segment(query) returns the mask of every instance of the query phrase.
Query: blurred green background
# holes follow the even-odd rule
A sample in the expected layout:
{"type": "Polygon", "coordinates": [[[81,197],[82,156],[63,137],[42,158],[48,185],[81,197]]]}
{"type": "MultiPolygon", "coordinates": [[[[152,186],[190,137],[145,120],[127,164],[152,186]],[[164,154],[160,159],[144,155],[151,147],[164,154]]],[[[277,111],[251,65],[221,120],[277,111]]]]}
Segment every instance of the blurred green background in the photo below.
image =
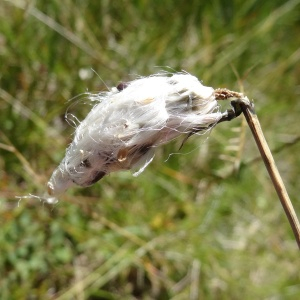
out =
{"type": "Polygon", "coordinates": [[[208,136],[194,136],[185,144],[179,155],[168,155],[179,151],[180,141],[176,141],[159,149],[154,160],[137,179],[128,172],[112,174],[90,188],[73,188],[63,195],[55,206],[45,203],[37,198],[15,198],[30,194],[43,195],[49,177],[62,158],[66,147],[71,141],[73,129],[63,118],[67,109],[81,119],[88,113],[90,105],[70,100],[86,91],[100,91],[139,75],[148,75],[162,70],[187,71],[202,80],[205,85],[244,91],[255,103],[260,121],[296,210],[300,212],[299,194],[300,146],[299,140],[300,84],[300,0],[280,0],[266,1],[252,0],[174,1],[142,0],[138,1],[54,0],[49,1],[1,0],[0,5],[0,241],[0,299],[283,299],[300,299],[299,252],[288,222],[249,131],[242,118],[218,125],[208,136]]]}

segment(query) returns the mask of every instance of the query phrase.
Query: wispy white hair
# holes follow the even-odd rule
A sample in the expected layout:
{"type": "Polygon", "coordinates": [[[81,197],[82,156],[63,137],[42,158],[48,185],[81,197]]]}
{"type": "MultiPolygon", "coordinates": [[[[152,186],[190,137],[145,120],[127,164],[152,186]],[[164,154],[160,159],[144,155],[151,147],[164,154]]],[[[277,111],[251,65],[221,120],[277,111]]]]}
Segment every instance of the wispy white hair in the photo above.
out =
{"type": "Polygon", "coordinates": [[[107,92],[88,95],[91,99],[97,103],[76,129],[74,140],[67,149],[65,156],[48,183],[49,195],[56,195],[64,191],[73,184],[85,187],[93,184],[111,172],[125,170],[135,170],[137,176],[151,162],[154,156],[155,147],[165,143],[183,134],[192,134],[196,132],[208,130],[221,119],[222,115],[219,109],[214,93],[214,88],[203,86],[196,77],[185,73],[178,73],[171,76],[164,74],[158,74],[132,81],[114,88],[107,92]]]}

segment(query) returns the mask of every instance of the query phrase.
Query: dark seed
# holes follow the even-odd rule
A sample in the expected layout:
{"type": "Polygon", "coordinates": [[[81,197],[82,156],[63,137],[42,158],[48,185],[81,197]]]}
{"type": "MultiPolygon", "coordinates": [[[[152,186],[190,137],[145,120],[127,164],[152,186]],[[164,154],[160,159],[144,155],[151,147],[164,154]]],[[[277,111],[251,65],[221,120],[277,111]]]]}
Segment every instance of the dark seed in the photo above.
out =
{"type": "Polygon", "coordinates": [[[146,154],[148,152],[152,145],[145,145],[141,146],[138,150],[138,152],[142,155],[146,154]]]}
{"type": "Polygon", "coordinates": [[[89,185],[91,185],[95,183],[101,179],[106,175],[106,172],[102,171],[97,171],[99,172],[95,172],[94,177],[90,182],[89,185]]]}
{"type": "Polygon", "coordinates": [[[124,82],[122,82],[118,84],[117,88],[120,92],[121,91],[128,87],[128,83],[124,82]]]}
{"type": "Polygon", "coordinates": [[[86,160],[81,161],[80,166],[88,168],[92,167],[91,166],[90,161],[88,159],[84,159],[86,160]]]}

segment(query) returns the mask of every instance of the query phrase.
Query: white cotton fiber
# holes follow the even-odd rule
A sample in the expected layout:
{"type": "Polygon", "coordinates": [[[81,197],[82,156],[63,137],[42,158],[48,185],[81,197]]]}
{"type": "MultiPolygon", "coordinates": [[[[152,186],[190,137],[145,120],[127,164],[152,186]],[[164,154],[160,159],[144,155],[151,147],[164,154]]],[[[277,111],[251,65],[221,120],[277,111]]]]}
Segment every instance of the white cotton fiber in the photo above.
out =
{"type": "Polygon", "coordinates": [[[221,119],[222,115],[219,111],[213,88],[203,86],[195,76],[180,73],[169,76],[165,74],[159,74],[135,80],[126,84],[122,84],[108,92],[88,95],[96,104],[76,129],[74,140],[67,149],[65,156],[58,168],[54,172],[48,184],[49,195],[55,195],[61,193],[74,183],[83,187],[91,185],[99,180],[104,176],[114,171],[133,170],[139,174],[153,159],[155,147],[165,143],[183,134],[190,134],[209,129],[221,119]]]}

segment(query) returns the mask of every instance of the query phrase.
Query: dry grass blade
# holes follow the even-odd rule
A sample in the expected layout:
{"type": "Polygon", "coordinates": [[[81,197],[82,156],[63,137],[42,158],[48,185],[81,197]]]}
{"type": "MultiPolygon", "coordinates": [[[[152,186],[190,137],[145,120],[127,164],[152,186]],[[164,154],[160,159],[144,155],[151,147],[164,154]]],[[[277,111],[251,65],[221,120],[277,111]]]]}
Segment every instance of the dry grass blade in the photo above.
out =
{"type": "Polygon", "coordinates": [[[22,1],[11,2],[11,4],[19,8],[24,9],[28,13],[47,26],[58,33],[70,42],[93,58],[102,63],[102,59],[98,52],[93,49],[84,41],[80,37],[57,22],[52,18],[42,12],[36,8],[32,4],[28,5],[26,1],[22,1]]]}
{"type": "Polygon", "coordinates": [[[0,138],[7,144],[1,143],[0,144],[0,148],[10,152],[14,153],[15,155],[19,160],[22,164],[24,169],[27,173],[28,175],[32,177],[37,184],[37,186],[41,185],[44,181],[41,175],[40,177],[33,169],[30,164],[22,154],[16,148],[5,134],[1,131],[0,132],[0,138]]]}

